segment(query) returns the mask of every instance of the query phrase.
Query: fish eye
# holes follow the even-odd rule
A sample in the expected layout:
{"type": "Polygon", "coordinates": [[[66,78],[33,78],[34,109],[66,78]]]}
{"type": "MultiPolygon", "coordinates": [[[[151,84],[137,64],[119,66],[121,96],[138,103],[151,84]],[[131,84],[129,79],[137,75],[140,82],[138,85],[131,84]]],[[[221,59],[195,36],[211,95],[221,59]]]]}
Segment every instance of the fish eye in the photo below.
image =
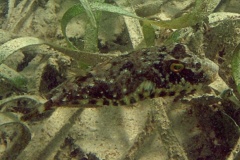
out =
{"type": "Polygon", "coordinates": [[[181,72],[184,68],[184,65],[180,63],[172,63],[170,66],[170,70],[176,73],[177,73],[181,72]]]}

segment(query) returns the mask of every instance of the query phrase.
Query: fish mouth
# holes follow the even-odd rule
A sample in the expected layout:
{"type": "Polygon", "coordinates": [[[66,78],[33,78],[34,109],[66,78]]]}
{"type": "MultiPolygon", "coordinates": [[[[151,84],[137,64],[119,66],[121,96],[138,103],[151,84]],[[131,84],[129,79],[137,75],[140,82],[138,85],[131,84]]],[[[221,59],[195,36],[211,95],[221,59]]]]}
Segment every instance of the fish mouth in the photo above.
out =
{"type": "Polygon", "coordinates": [[[216,80],[217,76],[218,76],[219,66],[217,64],[210,60],[206,58],[202,59],[202,70],[203,70],[205,75],[209,82],[209,84],[216,80]]]}

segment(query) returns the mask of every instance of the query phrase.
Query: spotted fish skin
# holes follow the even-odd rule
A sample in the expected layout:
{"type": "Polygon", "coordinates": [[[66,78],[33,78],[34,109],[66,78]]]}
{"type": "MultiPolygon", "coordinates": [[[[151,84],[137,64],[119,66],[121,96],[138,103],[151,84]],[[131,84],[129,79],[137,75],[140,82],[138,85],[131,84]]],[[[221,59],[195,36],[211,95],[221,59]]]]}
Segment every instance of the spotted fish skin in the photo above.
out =
{"type": "Polygon", "coordinates": [[[46,108],[50,108],[54,106],[88,105],[87,104],[99,106],[108,105],[118,106],[130,104],[149,98],[168,96],[181,96],[192,92],[203,85],[209,84],[214,78],[215,74],[217,74],[218,67],[209,65],[208,64],[205,59],[200,59],[188,50],[187,46],[180,44],[176,44],[166,47],[154,47],[131,52],[127,55],[121,56],[100,64],[95,67],[85,76],[76,77],[72,82],[65,83],[61,88],[57,90],[57,94],[49,94],[48,97],[49,101],[45,104],[46,108]]]}

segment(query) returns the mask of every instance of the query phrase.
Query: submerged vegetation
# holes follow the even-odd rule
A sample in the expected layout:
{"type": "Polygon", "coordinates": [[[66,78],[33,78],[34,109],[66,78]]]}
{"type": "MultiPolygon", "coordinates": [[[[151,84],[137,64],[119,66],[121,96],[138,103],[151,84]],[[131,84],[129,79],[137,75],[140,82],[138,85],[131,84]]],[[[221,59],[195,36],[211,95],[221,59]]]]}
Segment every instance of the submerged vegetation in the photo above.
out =
{"type": "MultiPolygon", "coordinates": [[[[159,27],[174,29],[178,29],[186,27],[193,26],[207,18],[207,17],[214,9],[214,8],[217,4],[214,0],[210,1],[206,0],[196,0],[194,9],[191,12],[184,15],[178,18],[172,19],[174,20],[158,21],[150,20],[146,18],[140,17],[135,14],[128,11],[120,7],[105,3],[96,2],[90,3],[87,1],[81,1],[81,4],[79,4],[75,5],[67,10],[62,19],[61,24],[62,32],[70,47],[77,49],[69,40],[66,33],[66,29],[67,25],[71,19],[79,15],[87,13],[87,15],[92,26],[91,30],[86,32],[86,36],[93,33],[97,34],[98,26],[97,21],[99,21],[99,17],[96,18],[93,13],[95,11],[102,11],[109,12],[138,19],[148,24],[155,25],[159,27]]],[[[97,42],[91,39],[87,40],[86,38],[85,42],[87,46],[95,46],[97,45],[92,42],[97,42]]],[[[96,36],[92,36],[96,38],[98,37],[96,36]]],[[[152,39],[154,37],[148,37],[152,39]]],[[[148,38],[144,40],[148,41],[148,38]]],[[[144,32],[148,32],[149,28],[147,31],[144,32]]]]}
{"type": "MultiPolygon", "coordinates": [[[[0,93],[4,92],[4,96],[0,95],[1,116],[11,120],[4,124],[21,123],[20,127],[27,133],[27,141],[21,149],[13,155],[15,159],[24,148],[24,150],[18,158],[22,159],[28,156],[34,159],[41,157],[47,158],[52,156],[51,152],[58,152],[54,158],[63,156],[60,152],[71,152],[69,157],[81,154],[81,158],[86,156],[96,159],[99,155],[85,154],[79,146],[71,147],[75,145],[74,138],[78,138],[84,141],[87,135],[94,135],[98,132],[103,135],[102,139],[107,139],[106,144],[114,142],[116,137],[122,143],[124,138],[124,144],[111,146],[107,149],[111,155],[105,155],[112,157],[112,147],[118,152],[114,155],[122,154],[121,150],[126,151],[129,157],[141,156],[141,148],[148,148],[141,144],[136,146],[125,139],[136,139],[143,143],[140,134],[151,137],[148,143],[154,146],[156,137],[151,131],[157,132],[163,140],[162,145],[173,150],[167,152],[169,157],[179,156],[187,160],[187,150],[203,156],[216,151],[200,148],[204,146],[216,146],[229,153],[228,157],[233,157],[239,146],[239,128],[240,122],[239,118],[240,76],[240,13],[217,12],[225,3],[220,0],[197,0],[187,6],[185,10],[177,8],[179,12],[166,20],[154,15],[144,17],[137,14],[130,1],[125,2],[100,0],[79,0],[73,5],[66,7],[62,4],[52,5],[53,1],[41,1],[36,2],[31,0],[19,1],[11,0],[7,2],[0,2],[0,16],[8,18],[1,26],[3,31],[16,32],[24,25],[28,27],[40,22],[40,27],[33,27],[34,32],[42,33],[40,29],[46,21],[48,31],[58,25],[59,30],[53,31],[53,36],[46,36],[30,35],[26,32],[27,37],[21,37],[21,32],[17,35],[12,35],[0,44],[0,85],[4,86],[0,93]],[[44,124],[40,132],[35,132],[35,122],[21,122],[20,117],[46,102],[45,93],[57,94],[58,89],[52,92],[52,88],[56,88],[76,75],[85,75],[91,66],[120,55],[119,50],[121,52],[161,45],[168,45],[175,43],[184,43],[195,54],[201,58],[206,57],[217,63],[210,67],[220,66],[219,74],[223,80],[216,85],[210,87],[220,95],[205,95],[188,99],[190,105],[186,107],[180,104],[176,105],[171,103],[165,106],[157,101],[143,103],[138,106],[144,111],[140,111],[133,107],[125,111],[109,107],[100,109],[95,113],[95,108],[85,113],[81,109],[71,108],[56,111],[44,124]],[[99,37],[108,32],[112,28],[109,24],[101,28],[106,19],[105,14],[121,17],[126,26],[120,26],[121,21],[118,19],[116,23],[119,27],[115,33],[121,32],[123,38],[118,35],[110,40],[120,46],[129,45],[128,49],[114,48],[114,54],[108,53],[113,44],[104,45],[109,41],[100,42],[99,37]],[[64,9],[60,14],[61,18],[52,16],[57,22],[52,24],[49,19],[31,17],[32,12],[39,7],[43,14],[52,7],[49,12],[64,9]],[[204,140],[193,137],[188,140],[200,145],[183,147],[177,136],[183,141],[187,138],[181,129],[189,131],[195,130],[194,134],[203,133],[204,140]],[[77,137],[67,137],[68,132],[73,126],[80,114],[85,115],[79,119],[79,126],[84,126],[82,130],[73,135],[77,137]],[[132,119],[124,120],[125,112],[130,111],[130,116],[137,112],[136,125],[128,124],[132,119]],[[9,9],[9,13],[5,15],[9,8],[16,8],[16,15],[20,15],[24,18],[17,20],[15,25],[11,20],[11,13],[14,17],[13,10],[9,9]],[[84,33],[80,36],[75,36],[78,28],[83,27],[84,33]],[[127,130],[128,126],[139,131],[146,130],[146,134],[127,130]],[[65,138],[65,148],[61,147],[60,151],[56,149],[65,138]],[[32,151],[36,144],[40,144],[38,153],[32,151]],[[176,134],[181,132],[182,135],[176,135],[171,127],[177,128],[176,134]],[[123,150],[122,146],[128,146],[131,150],[123,150]],[[185,124],[185,127],[178,128],[180,122],[185,124]],[[19,55],[20,63],[16,62],[16,55],[19,55]],[[70,32],[73,28],[76,29],[75,35],[70,32]],[[34,21],[30,26],[28,17],[34,21]],[[100,124],[93,118],[99,117],[100,124]],[[195,125],[196,120],[202,126],[195,125]],[[169,117],[168,110],[173,110],[169,117]],[[10,63],[14,61],[15,69],[10,63]],[[32,140],[28,137],[35,134],[32,140]],[[122,123],[128,123],[123,128],[122,123]],[[87,118],[85,127],[84,118],[87,118]],[[141,125],[137,124],[143,119],[141,125]],[[135,134],[140,136],[130,137],[135,134]],[[73,21],[78,23],[72,25],[73,21]],[[137,43],[133,42],[135,37],[137,43]],[[92,125],[87,124],[93,121],[92,125]],[[14,28],[9,28],[12,24],[14,28]],[[179,118],[184,113],[184,117],[179,118]],[[200,149],[202,153],[197,153],[200,149]],[[233,76],[235,85],[232,80],[233,76]],[[117,121],[114,116],[118,117],[117,121]],[[91,118],[85,117],[94,116],[91,118]]],[[[177,62],[173,69],[177,71],[185,67],[177,62]]],[[[10,149],[4,156],[15,151],[10,149]]],[[[102,64],[103,70],[110,66],[102,64]]],[[[42,115],[33,120],[42,120],[42,115]]],[[[100,149],[106,147],[102,141],[100,149]]],[[[7,37],[6,35],[0,32],[0,36],[7,37]]],[[[89,143],[90,148],[96,147],[89,143]]]]}
{"type": "MultiPolygon", "coordinates": [[[[96,54],[90,54],[98,51],[98,37],[99,21],[101,21],[101,12],[109,12],[114,14],[118,14],[124,16],[135,18],[143,22],[142,29],[145,41],[147,46],[153,46],[155,37],[154,33],[155,28],[158,27],[172,29],[179,29],[187,27],[193,26],[206,20],[208,15],[212,13],[220,1],[215,0],[207,1],[209,0],[196,0],[194,8],[190,12],[183,15],[177,18],[170,20],[151,20],[147,18],[137,16],[136,14],[126,10],[122,7],[106,3],[102,0],[91,2],[84,0],[80,0],[79,4],[77,4],[69,8],[64,14],[61,21],[61,29],[64,36],[70,48],[62,47],[50,42],[39,39],[34,37],[30,37],[18,38],[8,42],[0,46],[0,64],[9,56],[21,48],[33,45],[46,44],[58,50],[63,51],[68,55],[79,61],[79,63],[82,67],[90,65],[85,60],[81,60],[82,56],[81,55],[86,53],[90,56],[100,56],[96,54]],[[83,14],[86,14],[88,17],[88,24],[85,30],[84,42],[84,46],[82,51],[79,50],[79,47],[74,45],[69,39],[67,35],[66,30],[68,24],[73,18],[83,14]]],[[[240,81],[238,74],[239,67],[236,64],[240,63],[238,58],[233,58],[233,67],[232,71],[236,82],[240,81]]],[[[169,38],[164,41],[168,44],[171,43],[178,42],[181,37],[179,30],[176,30],[169,38]]],[[[26,79],[24,83],[16,83],[14,79],[7,77],[5,73],[1,72],[0,76],[8,79],[10,83],[19,89],[26,87],[26,79]],[[24,84],[22,86],[18,84],[24,84]]],[[[12,74],[17,75],[18,79],[24,79],[24,76],[18,74],[18,73],[9,70],[12,74]]],[[[235,57],[238,52],[235,50],[235,57]]],[[[6,70],[6,66],[1,70],[6,70]]],[[[236,50],[240,50],[237,47],[236,50]]]]}

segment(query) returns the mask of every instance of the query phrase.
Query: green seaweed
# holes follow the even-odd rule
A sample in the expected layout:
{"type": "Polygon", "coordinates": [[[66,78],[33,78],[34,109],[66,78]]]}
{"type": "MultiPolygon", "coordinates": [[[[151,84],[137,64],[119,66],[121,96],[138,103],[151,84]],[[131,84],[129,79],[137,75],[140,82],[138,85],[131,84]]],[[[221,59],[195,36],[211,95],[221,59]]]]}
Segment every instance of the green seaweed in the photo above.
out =
{"type": "Polygon", "coordinates": [[[14,70],[10,68],[4,64],[1,64],[0,67],[0,78],[6,80],[7,80],[8,83],[16,88],[20,90],[26,90],[26,86],[28,81],[27,82],[27,78],[26,78],[14,70]]]}
{"type": "MultiPolygon", "coordinates": [[[[77,4],[68,9],[65,13],[62,18],[61,25],[62,32],[67,42],[71,48],[76,49],[78,48],[72,44],[68,38],[66,32],[66,28],[71,19],[81,14],[83,14],[87,13],[91,22],[92,26],[90,30],[89,34],[91,33],[95,35],[95,36],[89,36],[95,38],[87,39],[87,43],[88,47],[86,48],[96,48],[96,42],[97,26],[95,26],[96,22],[96,19],[93,12],[100,11],[110,12],[113,13],[131,17],[136,18],[140,20],[145,22],[145,24],[149,24],[154,25],[165,28],[178,29],[186,27],[192,26],[204,20],[214,9],[218,4],[219,3],[218,1],[210,0],[196,0],[194,9],[192,10],[193,11],[182,16],[171,20],[161,21],[155,21],[140,17],[120,7],[116,6],[110,4],[97,2],[89,3],[86,0],[84,5],[83,0],[82,1],[81,0],[82,4],[77,4]],[[95,42],[91,43],[90,41],[95,41],[95,42]],[[90,46],[93,45],[93,47],[90,46]]],[[[150,31],[149,28],[148,26],[148,30],[150,31]]],[[[149,37],[146,38],[149,39],[149,37]]]]}
{"type": "Polygon", "coordinates": [[[75,50],[78,50],[71,42],[68,38],[66,33],[66,29],[67,25],[70,21],[73,18],[79,15],[84,13],[85,11],[83,7],[79,4],[77,5],[75,5],[67,10],[64,14],[61,20],[61,27],[63,35],[65,38],[67,42],[70,47],[71,48],[75,50]]]}
{"type": "Polygon", "coordinates": [[[155,30],[150,23],[146,22],[143,22],[142,29],[144,35],[144,39],[147,47],[154,46],[155,42],[155,30]]]}
{"type": "Polygon", "coordinates": [[[217,3],[212,0],[196,0],[194,9],[189,13],[185,14],[182,16],[171,20],[161,21],[154,21],[146,20],[149,21],[151,23],[160,27],[166,28],[177,29],[183,28],[187,27],[192,26],[204,20],[214,9],[217,5],[217,3]]]}
{"type": "Polygon", "coordinates": [[[17,38],[9,41],[5,43],[0,46],[0,64],[2,64],[7,57],[8,57],[16,51],[22,48],[33,45],[40,44],[44,44],[45,42],[46,41],[33,37],[20,37],[22,38],[17,38]]]}
{"type": "MultiPolygon", "coordinates": [[[[61,26],[62,32],[69,46],[73,49],[78,50],[78,48],[72,44],[70,40],[68,38],[66,32],[66,28],[71,19],[82,14],[86,14],[85,9],[81,4],[76,4],[67,10],[64,14],[61,21],[61,26]]],[[[115,6],[105,3],[93,2],[95,3],[90,3],[90,6],[93,11],[104,11],[121,14],[122,15],[124,15],[136,18],[141,18],[135,15],[130,12],[126,11],[119,7],[115,6]]],[[[86,36],[90,37],[94,37],[97,38],[97,36],[91,35],[87,35],[87,33],[89,34],[93,34],[98,32],[96,31],[98,27],[94,28],[96,29],[92,28],[88,29],[91,31],[87,31],[86,36]]],[[[87,47],[85,45],[85,48],[90,48],[92,47],[88,45],[95,45],[95,43],[91,43],[90,39],[87,39],[85,43],[86,43],[87,47]]],[[[95,41],[95,40],[91,40],[93,41],[95,41]]],[[[87,28],[89,28],[88,26],[87,28]]]]}
{"type": "Polygon", "coordinates": [[[89,0],[79,0],[81,3],[85,11],[88,16],[88,17],[90,20],[92,27],[97,28],[97,22],[95,16],[90,7],[90,5],[88,1],[89,0]]]}
{"type": "Polygon", "coordinates": [[[237,87],[237,90],[240,94],[240,43],[236,48],[233,54],[232,61],[231,66],[232,64],[232,72],[235,83],[237,87]]]}
{"type": "Polygon", "coordinates": [[[45,43],[44,40],[32,37],[20,37],[22,38],[17,38],[9,41],[5,43],[0,46],[0,78],[6,79],[8,83],[9,83],[16,88],[20,90],[25,90],[26,88],[27,82],[27,78],[22,75],[14,70],[10,68],[4,64],[2,64],[5,60],[6,59],[15,52],[20,49],[28,46],[40,44],[44,44],[45,43]]]}

